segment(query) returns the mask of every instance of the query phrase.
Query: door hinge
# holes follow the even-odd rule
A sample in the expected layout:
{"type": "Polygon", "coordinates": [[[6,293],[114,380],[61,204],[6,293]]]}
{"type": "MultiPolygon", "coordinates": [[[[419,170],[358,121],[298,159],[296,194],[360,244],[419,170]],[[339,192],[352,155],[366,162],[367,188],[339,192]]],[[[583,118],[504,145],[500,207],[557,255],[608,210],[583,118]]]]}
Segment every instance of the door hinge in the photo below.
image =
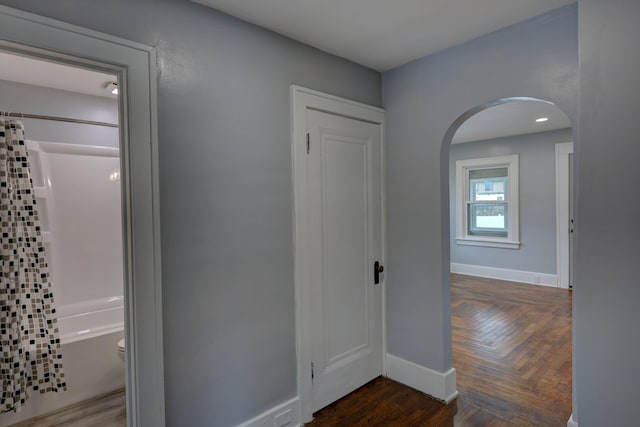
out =
{"type": "Polygon", "coordinates": [[[313,381],[314,377],[314,363],[312,360],[311,365],[311,378],[313,381]]]}
{"type": "Polygon", "coordinates": [[[310,152],[310,135],[311,134],[307,133],[306,138],[306,146],[307,154],[311,153],[310,152]]]}

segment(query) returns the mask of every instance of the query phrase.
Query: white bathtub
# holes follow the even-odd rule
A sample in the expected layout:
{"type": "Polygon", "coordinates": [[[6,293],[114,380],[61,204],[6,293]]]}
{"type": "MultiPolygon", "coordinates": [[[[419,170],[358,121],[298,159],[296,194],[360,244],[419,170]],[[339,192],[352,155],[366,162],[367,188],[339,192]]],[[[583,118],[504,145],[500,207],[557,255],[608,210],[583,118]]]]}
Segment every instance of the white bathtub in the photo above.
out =
{"type": "Polygon", "coordinates": [[[62,344],[66,344],[85,339],[93,338],[102,335],[124,330],[124,303],[122,295],[108,298],[61,306],[58,306],[58,322],[60,337],[62,344]]]}

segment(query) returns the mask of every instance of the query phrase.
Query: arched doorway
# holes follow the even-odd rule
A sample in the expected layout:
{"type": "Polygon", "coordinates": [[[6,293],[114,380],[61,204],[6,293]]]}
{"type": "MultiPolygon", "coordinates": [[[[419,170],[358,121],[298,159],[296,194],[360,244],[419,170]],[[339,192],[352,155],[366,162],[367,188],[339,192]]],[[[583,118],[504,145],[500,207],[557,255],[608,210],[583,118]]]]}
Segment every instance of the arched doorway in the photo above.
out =
{"type": "Polygon", "coordinates": [[[451,297],[453,365],[457,372],[461,419],[488,422],[492,417],[517,424],[555,425],[568,419],[571,411],[571,294],[560,287],[568,287],[571,206],[569,193],[572,138],[571,123],[565,114],[552,103],[538,99],[518,97],[498,100],[472,108],[460,116],[448,130],[443,143],[449,153],[449,222],[451,269],[451,297]]]}

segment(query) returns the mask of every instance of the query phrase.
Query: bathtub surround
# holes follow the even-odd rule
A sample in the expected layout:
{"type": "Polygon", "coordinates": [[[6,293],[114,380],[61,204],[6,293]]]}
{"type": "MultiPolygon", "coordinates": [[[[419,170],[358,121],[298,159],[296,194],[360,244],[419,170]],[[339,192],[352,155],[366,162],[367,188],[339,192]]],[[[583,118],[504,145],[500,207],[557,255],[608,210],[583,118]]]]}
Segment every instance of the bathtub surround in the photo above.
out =
{"type": "Polygon", "coordinates": [[[36,200],[42,221],[52,286],[57,298],[58,315],[61,340],[63,344],[123,330],[124,325],[122,217],[120,163],[119,150],[115,148],[28,140],[27,146],[31,160],[32,177],[36,191],[36,200]]]}
{"type": "Polygon", "coordinates": [[[2,228],[0,239],[1,256],[0,297],[0,369],[2,381],[2,393],[0,397],[0,412],[19,412],[32,393],[46,393],[66,390],[57,320],[53,296],[33,184],[32,184],[22,122],[0,117],[0,221],[2,228]]]}

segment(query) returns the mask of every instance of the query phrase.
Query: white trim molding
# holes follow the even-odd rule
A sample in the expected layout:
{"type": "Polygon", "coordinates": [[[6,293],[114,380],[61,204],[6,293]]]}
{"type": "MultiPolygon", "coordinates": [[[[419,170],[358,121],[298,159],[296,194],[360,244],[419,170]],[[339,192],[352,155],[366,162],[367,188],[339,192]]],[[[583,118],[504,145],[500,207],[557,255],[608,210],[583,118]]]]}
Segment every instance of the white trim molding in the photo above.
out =
{"type": "Polygon", "coordinates": [[[466,264],[452,263],[450,269],[451,273],[503,280],[517,282],[553,287],[558,287],[558,280],[556,275],[552,274],[515,270],[490,267],[466,264]]]}
{"type": "Polygon", "coordinates": [[[456,387],[456,370],[452,368],[443,373],[427,368],[401,358],[388,354],[386,356],[386,376],[391,379],[425,393],[439,400],[449,403],[459,396],[456,387]]]}
{"type": "Polygon", "coordinates": [[[567,427],[578,427],[578,421],[577,423],[574,419],[573,412],[567,422],[567,427]]]}
{"type": "Polygon", "coordinates": [[[247,421],[237,426],[238,427],[262,427],[266,426],[281,427],[297,427],[301,425],[300,420],[300,411],[299,398],[296,397],[288,401],[278,405],[247,421]]]}
{"type": "Polygon", "coordinates": [[[156,70],[156,53],[154,48],[59,21],[0,5],[0,48],[9,52],[82,67],[116,75],[121,92],[119,99],[119,125],[123,218],[122,217],[125,275],[124,286],[127,348],[126,365],[127,425],[132,427],[165,426],[161,274],[157,115],[156,70]]]}
{"type": "MultiPolygon", "coordinates": [[[[510,249],[519,249],[520,245],[519,236],[519,154],[461,160],[455,161],[456,173],[455,189],[456,211],[456,243],[462,245],[494,247],[510,249]],[[470,171],[494,168],[506,168],[508,183],[506,193],[506,200],[492,202],[496,204],[500,203],[508,207],[506,221],[507,237],[471,234],[469,224],[470,219],[467,208],[470,202],[470,171]]],[[[484,203],[480,201],[475,203],[484,203]]]]}
{"type": "Polygon", "coordinates": [[[511,249],[519,249],[521,243],[518,241],[506,241],[493,238],[485,237],[476,239],[469,237],[463,238],[456,238],[456,243],[460,245],[473,246],[489,247],[511,249]]]}

